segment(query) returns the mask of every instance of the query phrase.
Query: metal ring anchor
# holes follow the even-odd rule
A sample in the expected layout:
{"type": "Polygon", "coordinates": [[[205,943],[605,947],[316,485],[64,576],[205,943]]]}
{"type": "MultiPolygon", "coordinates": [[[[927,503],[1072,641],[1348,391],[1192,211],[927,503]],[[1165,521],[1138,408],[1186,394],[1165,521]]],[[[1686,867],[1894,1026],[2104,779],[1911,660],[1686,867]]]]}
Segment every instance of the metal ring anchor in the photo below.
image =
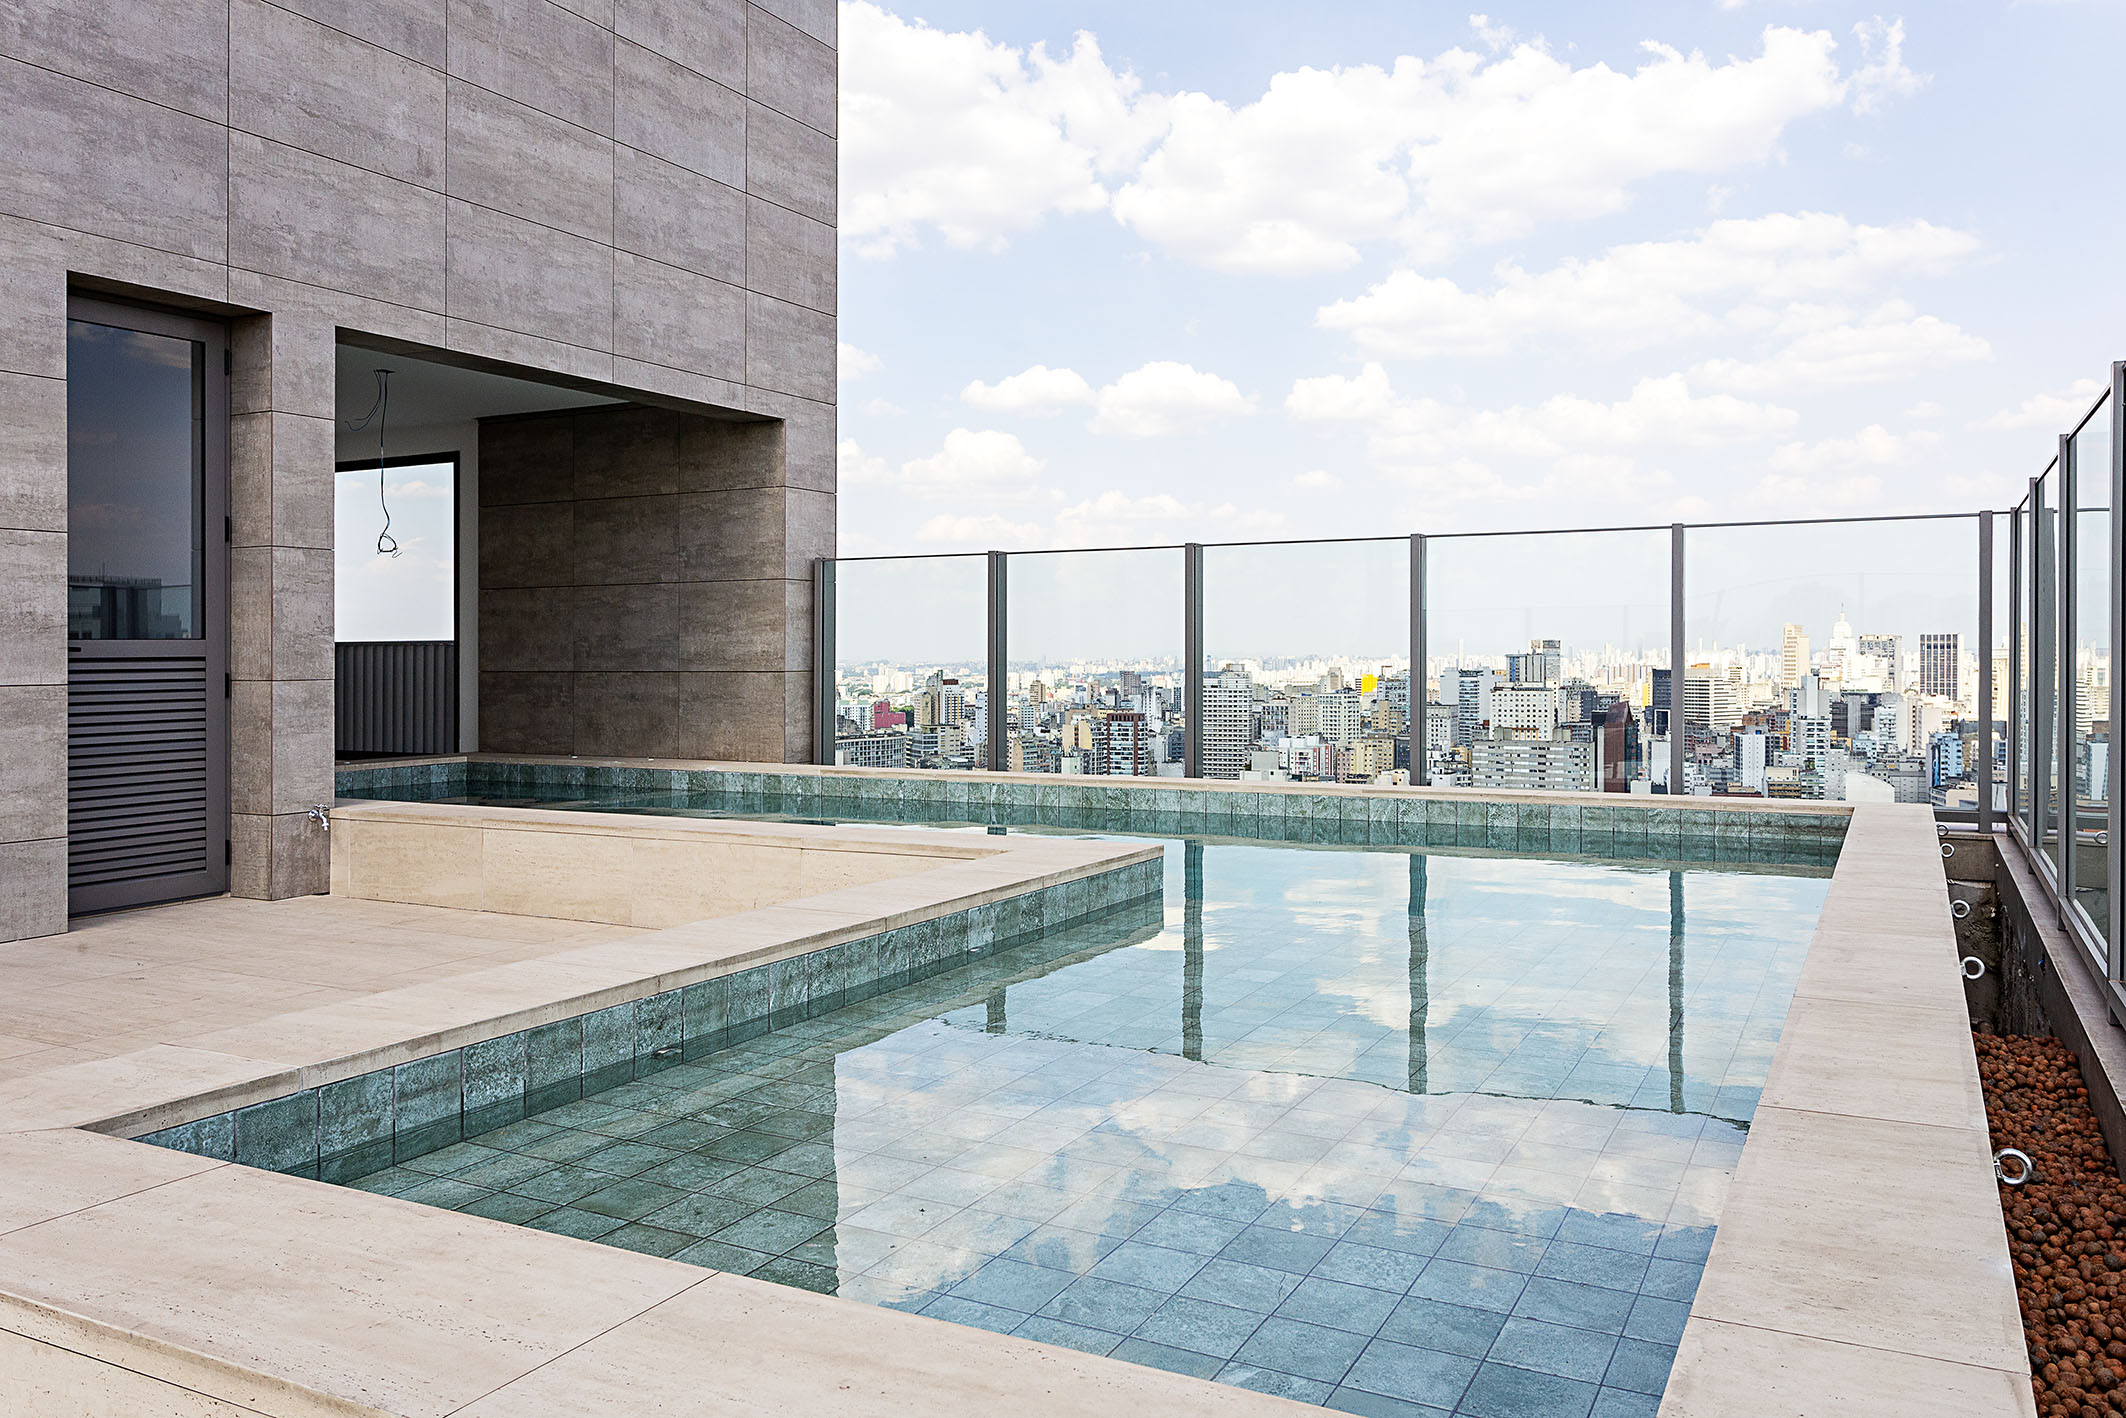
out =
{"type": "Polygon", "coordinates": [[[1941,856],[1945,859],[1953,857],[1955,850],[1955,844],[1946,840],[1941,843],[1941,856]]]}
{"type": "Polygon", "coordinates": [[[2035,1165],[2026,1153],[2014,1148],[2005,1148],[1995,1152],[1994,1161],[1997,1181],[2012,1187],[2020,1187],[2035,1176],[2035,1165]],[[2017,1174],[2011,1177],[2005,1164],[2010,1159],[2019,1164],[2017,1174]]]}
{"type": "Polygon", "coordinates": [[[1966,918],[1971,914],[1972,904],[1966,900],[1958,899],[1952,901],[1952,916],[1959,920],[1966,918]]]}
{"type": "Polygon", "coordinates": [[[1960,967],[1963,977],[1968,980],[1976,980],[1983,977],[1986,971],[1986,966],[1980,958],[1975,956],[1968,956],[1963,958],[1960,967]]]}

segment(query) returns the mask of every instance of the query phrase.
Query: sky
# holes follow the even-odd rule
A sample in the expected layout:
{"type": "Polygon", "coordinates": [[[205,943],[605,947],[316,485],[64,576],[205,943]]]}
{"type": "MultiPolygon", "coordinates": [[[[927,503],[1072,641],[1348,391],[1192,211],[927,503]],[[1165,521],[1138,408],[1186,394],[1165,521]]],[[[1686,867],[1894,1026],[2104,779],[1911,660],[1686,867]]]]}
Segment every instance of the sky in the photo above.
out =
{"type": "Polygon", "coordinates": [[[853,0],[841,6],[840,543],[844,556],[1487,531],[1968,510],[2011,505],[2106,379],[2126,294],[2108,245],[2118,215],[2107,59],[2126,43],[2126,5],[1965,3],[1904,14],[1819,0],[1494,7],[1488,15],[1391,3],[997,6],[946,0],[912,8],[853,0]]]}
{"type": "Polygon", "coordinates": [[[336,638],[340,642],[369,641],[446,640],[455,639],[455,463],[443,462],[394,465],[385,469],[381,490],[376,466],[340,470],[335,482],[336,638]],[[388,495],[389,528],[386,532],[380,493],[388,495]]]}

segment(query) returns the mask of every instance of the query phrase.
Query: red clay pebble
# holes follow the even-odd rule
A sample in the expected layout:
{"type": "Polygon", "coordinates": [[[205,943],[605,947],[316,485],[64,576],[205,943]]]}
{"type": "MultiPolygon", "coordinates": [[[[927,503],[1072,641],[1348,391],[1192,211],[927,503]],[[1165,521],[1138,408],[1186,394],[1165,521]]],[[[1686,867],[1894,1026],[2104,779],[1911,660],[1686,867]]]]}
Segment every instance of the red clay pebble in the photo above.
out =
{"type": "Polygon", "coordinates": [[[2102,1137],[2073,1053],[2054,1038],[1975,1034],[1974,1039],[1993,1148],[2016,1148],[2032,1158],[2036,1175],[2022,1187],[1999,1187],[2032,1371],[2035,1404],[2043,1418],[2108,1418],[2126,1414],[2126,1191],[2102,1137]]]}

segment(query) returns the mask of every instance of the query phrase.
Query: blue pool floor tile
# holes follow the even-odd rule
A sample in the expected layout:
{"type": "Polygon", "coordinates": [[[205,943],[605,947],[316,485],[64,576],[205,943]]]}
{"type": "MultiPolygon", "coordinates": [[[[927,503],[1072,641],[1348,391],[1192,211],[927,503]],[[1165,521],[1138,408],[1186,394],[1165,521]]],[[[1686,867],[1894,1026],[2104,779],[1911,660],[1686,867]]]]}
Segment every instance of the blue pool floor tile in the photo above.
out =
{"type": "Polygon", "coordinates": [[[1474,1376],[1457,1410],[1471,1418],[1588,1418],[1599,1390],[1597,1385],[1486,1361],[1474,1376]]]}
{"type": "Polygon", "coordinates": [[[1342,1385],[1449,1411],[1457,1404],[1480,1366],[1478,1360],[1375,1338],[1343,1377],[1342,1385]]]}
{"type": "Polygon", "coordinates": [[[1111,1352],[1111,1357],[1204,1379],[1215,1377],[1226,1363],[1221,1359],[1192,1351],[1181,1350],[1136,1338],[1125,1340],[1111,1352]]]}

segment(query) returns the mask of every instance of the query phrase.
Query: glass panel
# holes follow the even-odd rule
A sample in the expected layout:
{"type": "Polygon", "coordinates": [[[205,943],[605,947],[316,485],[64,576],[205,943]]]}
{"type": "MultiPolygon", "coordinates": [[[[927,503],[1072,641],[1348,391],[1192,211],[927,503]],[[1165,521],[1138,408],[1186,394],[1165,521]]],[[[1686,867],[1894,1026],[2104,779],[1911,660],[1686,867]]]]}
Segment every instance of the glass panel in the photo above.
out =
{"type": "Polygon", "coordinates": [[[1959,518],[1693,528],[1685,543],[1687,672],[1683,692],[1689,790],[1790,798],[1975,804],[1974,767],[1962,750],[1976,715],[1977,518],[1959,518]]]}
{"type": "Polygon", "coordinates": [[[1139,776],[1178,775],[1183,771],[1182,713],[1183,677],[1184,555],[1180,548],[1140,550],[1013,554],[1007,566],[1009,771],[1139,776]]]}
{"type": "Polygon", "coordinates": [[[1433,537],[1426,542],[1426,733],[1429,779],[1434,785],[1574,791],[1649,792],[1667,779],[1670,532],[1642,531],[1433,537]]]}
{"type": "Polygon", "coordinates": [[[2041,478],[2032,496],[2034,551],[2032,683],[2033,724],[2033,787],[2036,837],[2056,870],[2058,865],[2057,645],[2059,622],[2058,618],[2057,497],[2059,482],[2057,462],[2041,478]]]}
{"type": "Polygon", "coordinates": [[[2111,411],[2106,402],[2101,404],[2072,440],[2076,506],[2072,515],[2075,557],[2072,733],[2068,768],[2074,850],[2073,895],[2099,934],[2107,936],[2111,854],[2103,844],[2108,814],[2112,711],[2111,620],[2111,411]]]}
{"type": "Polygon", "coordinates": [[[2034,841],[2036,830],[2032,771],[2036,726],[2034,672],[2036,559],[2035,546],[2035,516],[2031,498],[2026,497],[2015,513],[2017,565],[2015,714],[2017,718],[2016,749],[2015,814],[2028,838],[2034,841]]]}
{"type": "Polygon", "coordinates": [[[444,460],[412,464],[340,470],[335,486],[336,640],[340,642],[385,641],[447,641],[456,639],[455,462],[444,460]]]}
{"type": "Polygon", "coordinates": [[[1992,598],[1993,645],[1989,648],[1989,665],[1992,678],[1992,723],[1983,727],[1984,751],[1991,755],[1993,810],[2005,816],[2008,807],[2007,723],[2012,712],[2010,668],[2013,640],[2011,584],[2013,571],[2012,549],[2017,526],[2013,514],[1996,514],[1992,585],[1988,591],[1992,598]]]}
{"type": "Polygon", "coordinates": [[[836,764],[850,766],[972,769],[980,765],[987,710],[987,559],[980,555],[842,560],[835,565],[836,764]]]}
{"type": "Polygon", "coordinates": [[[1202,552],[1205,675],[1202,771],[1206,778],[1408,782],[1409,746],[1409,539],[1207,547],[1202,552]]]}
{"type": "Polygon", "coordinates": [[[200,639],[203,625],[204,345],[184,339],[73,320],[68,321],[69,638],[81,640],[200,639]]]}

